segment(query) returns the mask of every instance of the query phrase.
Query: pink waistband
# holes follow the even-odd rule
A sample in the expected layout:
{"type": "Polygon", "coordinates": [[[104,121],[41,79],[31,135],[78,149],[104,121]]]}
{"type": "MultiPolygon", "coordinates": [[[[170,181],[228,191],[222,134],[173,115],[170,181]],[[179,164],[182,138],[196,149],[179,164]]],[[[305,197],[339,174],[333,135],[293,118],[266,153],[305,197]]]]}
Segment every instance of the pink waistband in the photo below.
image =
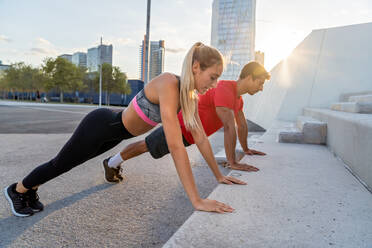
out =
{"type": "Polygon", "coordinates": [[[138,105],[137,103],[136,96],[133,99],[133,104],[134,108],[137,113],[141,118],[142,119],[147,123],[152,126],[157,126],[155,125],[159,124],[151,120],[146,116],[138,105]]]}

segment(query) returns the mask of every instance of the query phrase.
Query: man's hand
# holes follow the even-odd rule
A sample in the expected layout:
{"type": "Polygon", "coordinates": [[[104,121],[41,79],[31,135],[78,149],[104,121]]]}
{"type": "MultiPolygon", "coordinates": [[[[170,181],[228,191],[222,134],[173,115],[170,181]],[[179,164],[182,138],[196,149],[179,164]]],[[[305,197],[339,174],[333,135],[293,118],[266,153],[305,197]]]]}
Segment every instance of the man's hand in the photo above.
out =
{"type": "Polygon", "coordinates": [[[256,150],[250,149],[247,150],[246,150],[243,152],[247,155],[260,155],[262,156],[267,154],[256,150]]]}
{"type": "Polygon", "coordinates": [[[235,170],[245,171],[250,172],[256,172],[260,170],[256,167],[243,163],[229,163],[227,162],[226,164],[228,168],[235,170]]]}
{"type": "Polygon", "coordinates": [[[230,185],[235,184],[246,185],[247,183],[245,182],[230,176],[222,176],[221,178],[217,179],[219,183],[228,184],[230,185]]]}
{"type": "Polygon", "coordinates": [[[235,170],[245,171],[250,172],[255,172],[259,171],[259,168],[246,164],[242,163],[230,163],[226,161],[219,164],[221,165],[228,168],[235,170]]]}

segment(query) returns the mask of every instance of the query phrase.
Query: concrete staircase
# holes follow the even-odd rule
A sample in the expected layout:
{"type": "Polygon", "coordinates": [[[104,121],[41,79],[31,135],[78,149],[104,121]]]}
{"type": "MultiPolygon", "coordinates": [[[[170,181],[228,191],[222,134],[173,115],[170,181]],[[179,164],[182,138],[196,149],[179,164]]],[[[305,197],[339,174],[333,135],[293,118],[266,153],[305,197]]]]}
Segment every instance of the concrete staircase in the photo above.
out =
{"type": "Polygon", "coordinates": [[[358,95],[350,96],[348,100],[348,102],[340,102],[332,104],[331,107],[332,110],[347,112],[354,113],[364,113],[371,114],[372,112],[372,94],[367,94],[369,95],[358,95]]]}
{"type": "Polygon", "coordinates": [[[281,143],[295,143],[316,144],[326,144],[327,127],[326,123],[317,120],[309,116],[299,116],[297,119],[296,126],[280,132],[278,140],[281,143]]]}
{"type": "Polygon", "coordinates": [[[297,120],[296,127],[287,128],[279,133],[279,142],[284,143],[298,143],[321,144],[327,144],[328,148],[347,165],[349,170],[353,174],[372,192],[372,98],[372,94],[367,94],[363,95],[349,95],[346,102],[332,104],[331,109],[311,108],[306,108],[302,111],[304,116],[299,116],[297,120]]]}

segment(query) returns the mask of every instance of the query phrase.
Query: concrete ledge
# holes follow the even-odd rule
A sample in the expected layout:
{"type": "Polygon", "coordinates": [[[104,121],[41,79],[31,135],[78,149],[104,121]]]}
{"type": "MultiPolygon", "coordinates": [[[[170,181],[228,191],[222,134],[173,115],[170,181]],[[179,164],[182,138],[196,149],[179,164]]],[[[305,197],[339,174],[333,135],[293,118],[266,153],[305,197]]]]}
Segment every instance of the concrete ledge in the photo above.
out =
{"type": "Polygon", "coordinates": [[[370,231],[372,227],[372,198],[370,193],[345,169],[344,164],[330,153],[326,146],[313,146],[298,144],[289,144],[277,143],[275,140],[278,135],[278,130],[268,130],[266,137],[262,137],[263,143],[259,143],[253,148],[266,152],[267,156],[245,156],[242,161],[260,168],[260,172],[254,173],[232,171],[231,175],[247,182],[247,186],[219,184],[208,198],[220,201],[228,204],[235,208],[235,212],[230,214],[220,214],[195,211],[191,216],[177,231],[163,247],[168,248],[209,248],[224,247],[239,248],[248,247],[263,248],[270,247],[274,248],[293,247],[342,247],[346,248],[363,247],[369,247],[372,242],[372,235],[370,231]]]}
{"type": "Polygon", "coordinates": [[[342,102],[338,103],[335,103],[331,105],[331,109],[333,110],[346,112],[355,113],[372,113],[372,103],[362,102],[342,102]]]}
{"type": "Polygon", "coordinates": [[[372,103],[372,94],[368,94],[370,95],[362,95],[350,96],[349,98],[349,102],[361,102],[372,103]]]}
{"type": "Polygon", "coordinates": [[[292,131],[281,131],[278,136],[278,142],[281,143],[300,143],[298,144],[304,143],[304,136],[302,132],[300,131],[294,130],[292,131]]]}
{"type": "Polygon", "coordinates": [[[372,93],[372,91],[367,90],[365,91],[361,91],[350,93],[342,94],[341,92],[339,99],[340,102],[345,102],[349,101],[350,97],[354,96],[371,95],[372,93]]]}
{"type": "Polygon", "coordinates": [[[309,116],[298,116],[297,118],[296,127],[286,127],[286,129],[279,132],[278,138],[278,142],[283,143],[297,143],[302,144],[300,143],[311,144],[326,144],[327,125],[323,122],[317,120],[309,116]]]}
{"type": "Polygon", "coordinates": [[[326,141],[327,127],[326,123],[319,121],[309,116],[298,116],[297,119],[297,127],[303,134],[303,142],[309,144],[326,144],[326,141]]]}
{"type": "Polygon", "coordinates": [[[325,109],[305,108],[304,110],[304,114],[323,121],[327,123],[327,144],[331,150],[345,162],[355,174],[357,176],[365,183],[368,188],[372,191],[372,115],[364,114],[342,112],[325,109]]]}

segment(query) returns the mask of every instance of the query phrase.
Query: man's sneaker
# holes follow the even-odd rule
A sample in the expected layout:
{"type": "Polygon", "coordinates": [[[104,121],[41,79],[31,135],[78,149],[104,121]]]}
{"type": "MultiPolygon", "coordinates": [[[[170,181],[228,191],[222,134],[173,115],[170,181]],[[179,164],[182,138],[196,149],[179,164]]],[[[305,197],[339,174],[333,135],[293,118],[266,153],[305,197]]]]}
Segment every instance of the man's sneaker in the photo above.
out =
{"type": "Polygon", "coordinates": [[[32,212],[39,212],[43,210],[44,209],[44,205],[39,201],[39,197],[37,193],[37,190],[31,189],[32,190],[28,190],[25,194],[26,195],[29,207],[34,211],[32,212]]]}
{"type": "Polygon", "coordinates": [[[13,184],[4,189],[4,193],[6,198],[9,202],[11,207],[12,213],[16,216],[21,217],[25,217],[33,215],[33,211],[28,205],[28,200],[26,195],[16,192],[15,187],[16,189],[16,183],[13,184]]]}
{"type": "Polygon", "coordinates": [[[111,157],[109,157],[103,161],[103,165],[104,171],[105,180],[110,183],[118,183],[123,180],[121,173],[122,170],[120,166],[117,168],[112,168],[108,166],[108,162],[111,157]]]}

